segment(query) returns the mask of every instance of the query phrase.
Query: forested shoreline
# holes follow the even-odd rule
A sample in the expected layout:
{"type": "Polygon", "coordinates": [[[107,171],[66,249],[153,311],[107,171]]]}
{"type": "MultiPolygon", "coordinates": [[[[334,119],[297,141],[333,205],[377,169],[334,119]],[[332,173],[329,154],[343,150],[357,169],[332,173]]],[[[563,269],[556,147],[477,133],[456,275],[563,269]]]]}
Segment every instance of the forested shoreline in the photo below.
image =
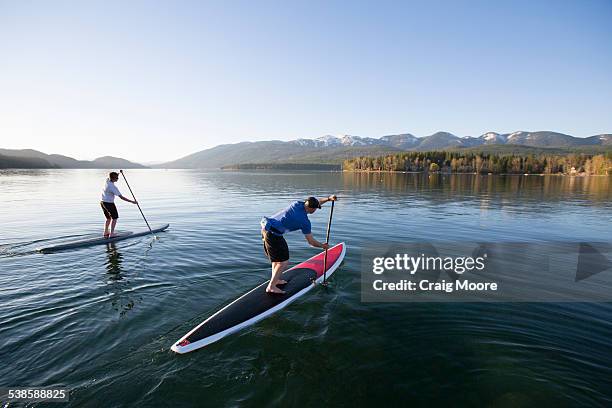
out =
{"type": "Polygon", "coordinates": [[[597,154],[574,153],[564,154],[506,154],[478,152],[440,151],[432,152],[410,152],[374,157],[360,157],[344,160],[343,170],[350,171],[423,172],[499,174],[521,174],[612,175],[612,152],[597,154]]]}

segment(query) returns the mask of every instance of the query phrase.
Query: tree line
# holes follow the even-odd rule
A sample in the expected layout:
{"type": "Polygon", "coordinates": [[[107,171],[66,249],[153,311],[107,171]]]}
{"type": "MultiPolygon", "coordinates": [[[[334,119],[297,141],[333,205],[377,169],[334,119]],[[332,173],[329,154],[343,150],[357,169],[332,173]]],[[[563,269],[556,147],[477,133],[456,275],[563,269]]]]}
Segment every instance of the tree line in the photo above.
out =
{"type": "Polygon", "coordinates": [[[566,154],[536,154],[468,152],[450,151],[434,151],[432,152],[408,152],[375,157],[360,157],[344,160],[343,165],[343,170],[352,171],[397,171],[420,172],[471,173],[516,174],[565,174],[612,175],[612,152],[597,154],[572,153],[566,154]]]}

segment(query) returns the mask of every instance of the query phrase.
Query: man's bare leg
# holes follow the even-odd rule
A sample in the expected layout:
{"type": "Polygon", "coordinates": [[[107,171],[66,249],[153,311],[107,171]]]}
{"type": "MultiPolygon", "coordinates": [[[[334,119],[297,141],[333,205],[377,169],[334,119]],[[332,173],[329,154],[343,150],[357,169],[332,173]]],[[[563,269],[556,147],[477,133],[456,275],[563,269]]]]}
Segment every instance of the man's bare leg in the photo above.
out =
{"type": "Polygon", "coordinates": [[[276,285],[288,283],[284,280],[280,279],[283,273],[286,269],[288,265],[288,260],[283,262],[272,262],[272,274],[270,282],[265,290],[268,292],[283,294],[286,291],[280,290],[276,285]]]}
{"type": "Polygon", "coordinates": [[[117,219],[112,219],[111,224],[110,237],[116,236],[115,235],[114,231],[117,223],[117,219]]]}
{"type": "Polygon", "coordinates": [[[109,217],[105,222],[104,233],[103,237],[108,238],[109,236],[109,228],[111,221],[111,220],[109,217]]]}

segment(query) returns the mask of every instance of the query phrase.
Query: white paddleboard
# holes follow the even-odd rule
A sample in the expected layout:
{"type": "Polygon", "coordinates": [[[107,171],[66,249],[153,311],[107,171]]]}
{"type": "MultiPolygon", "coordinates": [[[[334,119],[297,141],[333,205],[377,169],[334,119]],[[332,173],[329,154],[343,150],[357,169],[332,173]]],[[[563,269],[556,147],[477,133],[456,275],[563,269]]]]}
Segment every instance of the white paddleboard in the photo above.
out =
{"type": "Polygon", "coordinates": [[[110,238],[98,237],[71,241],[60,244],[37,248],[37,251],[45,253],[77,248],[111,243],[121,241],[127,239],[141,236],[166,230],[170,226],[167,224],[153,229],[151,231],[147,230],[136,232],[126,231],[128,232],[122,232],[110,238]]]}

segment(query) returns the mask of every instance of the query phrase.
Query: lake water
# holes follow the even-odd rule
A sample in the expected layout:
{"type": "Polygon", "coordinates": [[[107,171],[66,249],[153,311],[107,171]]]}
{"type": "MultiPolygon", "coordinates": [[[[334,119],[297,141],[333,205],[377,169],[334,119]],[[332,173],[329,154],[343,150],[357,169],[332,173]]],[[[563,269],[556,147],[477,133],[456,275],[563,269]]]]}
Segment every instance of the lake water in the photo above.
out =
{"type": "MultiPolygon", "coordinates": [[[[154,241],[148,236],[120,242],[112,247],[98,246],[51,254],[33,252],[36,247],[63,239],[101,233],[103,218],[98,199],[106,172],[99,170],[17,170],[0,172],[0,224],[0,386],[65,386],[71,389],[69,406],[163,406],[360,405],[381,403],[429,406],[612,406],[612,303],[427,303],[362,303],[360,299],[360,258],[362,249],[372,242],[414,240],[537,242],[541,240],[612,241],[612,178],[443,175],[244,172],[213,172],[182,170],[132,170],[125,173],[151,224],[170,223],[170,229],[154,241]],[[348,244],[346,260],[325,288],[319,287],[279,313],[243,331],[193,353],[178,356],[169,349],[174,342],[211,313],[269,277],[269,265],[260,246],[259,220],[297,199],[338,193],[330,241],[348,244]]],[[[119,200],[119,230],[142,230],[145,226],[136,207],[119,200]]],[[[316,253],[297,232],[288,235],[292,262],[303,261],[316,253]]],[[[324,240],[329,207],[311,215],[314,237],[324,240]]],[[[117,185],[128,196],[124,181],[117,185]]]]}

